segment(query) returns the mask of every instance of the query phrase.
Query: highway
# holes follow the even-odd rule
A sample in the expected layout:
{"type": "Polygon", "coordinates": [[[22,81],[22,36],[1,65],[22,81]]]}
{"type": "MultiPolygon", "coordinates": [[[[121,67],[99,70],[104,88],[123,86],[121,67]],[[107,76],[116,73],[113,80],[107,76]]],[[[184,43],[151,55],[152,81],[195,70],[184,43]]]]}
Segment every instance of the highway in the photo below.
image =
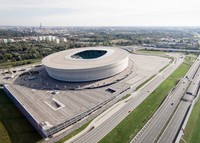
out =
{"type": "MultiPolygon", "coordinates": [[[[134,142],[141,143],[151,143],[156,142],[159,136],[159,135],[162,131],[162,130],[165,126],[165,125],[169,119],[178,104],[178,102],[182,96],[185,90],[182,90],[187,86],[182,87],[181,85],[178,85],[178,88],[177,88],[167,97],[165,101],[161,106],[159,109],[153,116],[150,120],[146,126],[145,124],[146,129],[142,131],[142,135],[141,133],[139,137],[137,134],[136,138],[138,138],[137,140],[135,139],[131,142],[134,143],[134,142]]],[[[187,85],[186,83],[185,85],[187,85]]]]}
{"type": "MultiPolygon", "coordinates": [[[[165,142],[166,143],[170,143],[175,142],[177,141],[177,137],[180,131],[183,130],[182,127],[187,115],[192,103],[198,94],[199,86],[200,77],[199,79],[200,74],[200,70],[199,65],[197,65],[198,69],[197,71],[191,79],[190,78],[191,83],[186,93],[182,96],[182,100],[180,100],[180,103],[177,109],[169,123],[162,134],[158,142],[161,143],[165,142]]],[[[196,63],[200,63],[197,59],[196,63]]]]}
{"type": "Polygon", "coordinates": [[[182,79],[180,81],[177,85],[175,89],[169,94],[164,102],[153,116],[138,134],[134,138],[131,142],[132,143],[151,143],[155,142],[166,143],[171,143],[172,141],[175,137],[182,121],[185,116],[184,112],[185,113],[190,105],[186,102],[180,104],[180,102],[191,82],[191,79],[194,78],[194,77],[197,72],[199,68],[200,63],[198,59],[195,62],[187,73],[185,77],[182,79]],[[173,121],[175,120],[176,122],[171,122],[174,124],[169,124],[169,126],[167,126],[176,109],[178,109],[177,110],[179,114],[175,114],[175,115],[172,119],[173,121]],[[163,131],[165,130],[166,126],[170,129],[166,131],[164,133],[168,135],[162,135],[163,131]],[[161,134],[162,136],[161,140],[160,138],[161,134]],[[171,131],[173,130],[174,132],[171,131]]]}
{"type": "MultiPolygon", "coordinates": [[[[161,48],[151,47],[137,46],[122,46],[124,47],[120,47],[127,50],[130,52],[132,52],[143,49],[155,51],[159,51],[172,52],[187,52],[196,53],[200,53],[200,50],[196,50],[184,49],[180,49],[166,48],[161,48]]],[[[199,34],[198,36],[200,37],[199,34]]]]}
{"type": "Polygon", "coordinates": [[[159,48],[149,47],[145,47],[142,49],[153,50],[160,51],[173,52],[187,52],[196,53],[200,53],[200,50],[194,50],[184,49],[180,49],[166,48],[159,48]]]}
{"type": "Polygon", "coordinates": [[[154,91],[170,74],[177,69],[177,68],[183,61],[183,59],[178,57],[180,57],[180,55],[178,54],[176,54],[176,59],[174,63],[173,63],[167,68],[162,72],[160,73],[148,84],[147,85],[136,92],[134,97],[129,100],[126,104],[103,122],[98,126],[93,129],[74,141],[72,142],[79,143],[93,143],[97,142],[103,138],[106,135],[116,126],[129,114],[128,112],[133,110],[145,99],[150,95],[150,93],[154,91]]]}
{"type": "Polygon", "coordinates": [[[168,125],[164,131],[162,135],[158,141],[160,143],[174,143],[176,140],[176,138],[180,130],[180,128],[183,123],[186,113],[188,110],[191,104],[192,103],[186,102],[181,102],[177,110],[174,115],[170,121],[168,125]]]}

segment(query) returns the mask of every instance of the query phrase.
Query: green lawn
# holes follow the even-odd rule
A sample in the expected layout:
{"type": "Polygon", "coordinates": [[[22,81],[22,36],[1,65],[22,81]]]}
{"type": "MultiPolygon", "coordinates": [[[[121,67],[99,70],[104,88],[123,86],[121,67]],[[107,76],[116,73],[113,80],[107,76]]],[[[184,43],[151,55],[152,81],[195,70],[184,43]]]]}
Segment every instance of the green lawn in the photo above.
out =
{"type": "Polygon", "coordinates": [[[192,135],[189,141],[191,143],[199,143],[200,139],[200,125],[199,127],[200,123],[200,116],[198,113],[198,118],[197,118],[195,126],[192,132],[192,135]]]}
{"type": "MultiPolygon", "coordinates": [[[[184,133],[183,139],[187,141],[187,143],[199,143],[200,139],[200,98],[199,98],[197,103],[195,105],[193,109],[189,119],[186,127],[184,133]]],[[[183,143],[183,141],[180,142],[183,143]]]]}
{"type": "Polygon", "coordinates": [[[9,136],[7,131],[1,121],[0,122],[0,143],[11,143],[11,140],[9,136]]]}
{"type": "Polygon", "coordinates": [[[32,126],[13,103],[7,96],[1,88],[0,91],[0,143],[34,143],[38,141],[42,140],[42,138],[38,133],[32,126]]]}
{"type": "Polygon", "coordinates": [[[174,72],[149,96],[133,111],[117,126],[107,135],[98,143],[129,143],[138,132],[152,116],[166,97],[170,91],[178,82],[180,78],[186,74],[190,67],[193,62],[193,58],[191,58],[187,57],[184,63],[174,72]]]}
{"type": "Polygon", "coordinates": [[[144,50],[137,50],[136,53],[141,54],[150,54],[153,55],[151,54],[156,55],[164,55],[168,52],[158,51],[152,50],[148,50],[142,49],[144,50]]]}

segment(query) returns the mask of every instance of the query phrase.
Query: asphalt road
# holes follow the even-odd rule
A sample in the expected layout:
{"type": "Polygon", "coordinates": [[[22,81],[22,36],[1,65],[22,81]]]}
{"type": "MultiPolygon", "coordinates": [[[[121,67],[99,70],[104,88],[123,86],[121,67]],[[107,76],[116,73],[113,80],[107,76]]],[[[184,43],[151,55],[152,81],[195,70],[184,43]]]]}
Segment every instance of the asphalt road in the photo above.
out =
{"type": "MultiPolygon", "coordinates": [[[[145,47],[145,49],[150,50],[162,51],[171,52],[189,52],[196,53],[200,53],[200,50],[194,50],[184,49],[180,49],[166,48],[159,48],[149,47],[145,47]]],[[[144,48],[143,47],[143,49],[144,49],[144,48]]]]}
{"type": "MultiPolygon", "coordinates": [[[[182,89],[186,88],[189,84],[187,83],[183,85],[185,86],[183,86],[179,84],[173,92],[166,99],[164,103],[163,104],[152,118],[149,123],[146,127],[146,128],[138,138],[135,142],[140,143],[152,143],[156,141],[157,141],[158,138],[160,133],[162,132],[162,130],[165,126],[165,125],[169,119],[172,115],[174,110],[175,110],[178,103],[183,94],[184,94],[185,90],[182,89]]],[[[134,142],[133,140],[132,143],[134,142]]]]}
{"type": "MultiPolygon", "coordinates": [[[[169,123],[162,134],[159,140],[157,141],[160,143],[164,143],[162,142],[169,143],[173,143],[179,141],[180,138],[177,138],[179,134],[182,129],[182,127],[187,115],[188,115],[188,111],[190,110],[192,103],[195,98],[195,96],[193,96],[199,94],[195,92],[199,91],[195,89],[199,88],[199,81],[200,69],[198,69],[197,72],[196,71],[194,75],[191,79],[191,82],[190,86],[195,87],[193,93],[194,95],[184,94],[183,97],[184,100],[180,100],[180,103],[177,109],[169,123]]],[[[200,62],[198,61],[196,61],[196,67],[199,67],[200,62]]]]}
{"type": "Polygon", "coordinates": [[[169,76],[183,61],[184,60],[180,58],[179,59],[180,55],[177,55],[177,60],[175,60],[175,63],[171,64],[168,68],[161,73],[153,80],[147,85],[143,88],[142,88],[138,91],[137,92],[135,97],[130,100],[120,109],[116,112],[100,125],[84,135],[80,138],[74,141],[76,143],[93,143],[97,142],[103,138],[106,135],[117,125],[128,115],[130,110],[134,110],[141,102],[149,96],[151,92],[152,92],[169,76]]]}
{"type": "Polygon", "coordinates": [[[170,122],[163,133],[158,142],[161,143],[174,143],[176,140],[176,136],[177,136],[181,126],[183,123],[186,113],[189,108],[189,106],[192,104],[188,102],[181,102],[176,112],[170,121],[170,122]]]}
{"type": "Polygon", "coordinates": [[[178,129],[177,128],[177,127],[179,123],[179,120],[181,124],[181,120],[184,116],[184,113],[180,110],[185,109],[187,109],[188,105],[183,107],[179,105],[180,101],[182,97],[185,93],[191,81],[190,80],[196,72],[199,66],[200,62],[196,61],[192,66],[184,78],[180,81],[176,87],[168,96],[164,102],[153,116],[145,126],[131,142],[134,143],[151,143],[159,141],[161,143],[171,143],[174,137],[171,136],[175,136],[178,129]],[[169,121],[177,107],[180,111],[178,115],[177,113],[175,119],[177,124],[171,124],[169,128],[171,128],[165,132],[168,134],[161,137],[164,139],[159,140],[160,136],[161,136],[169,121]],[[175,129],[174,132],[171,132],[172,129],[175,129]]]}

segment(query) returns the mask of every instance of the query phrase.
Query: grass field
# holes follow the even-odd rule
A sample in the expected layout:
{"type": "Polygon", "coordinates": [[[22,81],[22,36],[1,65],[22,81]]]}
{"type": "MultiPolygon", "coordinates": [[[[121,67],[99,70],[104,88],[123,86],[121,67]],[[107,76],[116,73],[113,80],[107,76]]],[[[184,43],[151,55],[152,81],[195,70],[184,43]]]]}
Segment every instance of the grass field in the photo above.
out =
{"type": "Polygon", "coordinates": [[[151,54],[156,55],[164,55],[168,52],[158,51],[151,50],[147,50],[143,49],[145,50],[137,50],[136,53],[141,54],[150,54],[153,55],[151,54]]]}
{"type": "Polygon", "coordinates": [[[193,62],[193,58],[191,56],[187,56],[184,63],[174,72],[148,97],[134,110],[117,126],[106,136],[98,143],[129,143],[137,133],[145,124],[152,116],[166,97],[170,91],[178,82],[181,77],[184,76],[189,69],[193,62]]]}
{"type": "MultiPolygon", "coordinates": [[[[186,143],[199,143],[200,139],[200,98],[199,98],[197,103],[195,104],[189,119],[186,127],[184,133],[183,139],[186,141],[188,142],[186,143]]],[[[184,143],[182,140],[180,143],[184,143]]]]}
{"type": "Polygon", "coordinates": [[[22,114],[14,104],[6,95],[2,89],[0,89],[0,143],[34,143],[38,141],[42,140],[42,138],[38,133],[32,126],[28,121],[22,114]]]}

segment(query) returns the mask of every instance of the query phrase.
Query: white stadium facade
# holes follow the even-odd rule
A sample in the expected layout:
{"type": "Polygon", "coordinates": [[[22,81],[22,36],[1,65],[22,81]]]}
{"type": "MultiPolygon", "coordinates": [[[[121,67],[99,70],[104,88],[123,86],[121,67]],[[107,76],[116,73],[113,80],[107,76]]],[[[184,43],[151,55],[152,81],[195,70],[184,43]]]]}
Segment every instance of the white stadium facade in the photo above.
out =
{"type": "Polygon", "coordinates": [[[128,52],[122,49],[111,47],[88,47],[86,48],[80,48],[67,50],[55,53],[48,56],[43,59],[42,62],[49,76],[53,78],[61,81],[76,82],[82,82],[99,80],[113,76],[121,72],[127,68],[129,59],[129,55],[128,52]]]}

